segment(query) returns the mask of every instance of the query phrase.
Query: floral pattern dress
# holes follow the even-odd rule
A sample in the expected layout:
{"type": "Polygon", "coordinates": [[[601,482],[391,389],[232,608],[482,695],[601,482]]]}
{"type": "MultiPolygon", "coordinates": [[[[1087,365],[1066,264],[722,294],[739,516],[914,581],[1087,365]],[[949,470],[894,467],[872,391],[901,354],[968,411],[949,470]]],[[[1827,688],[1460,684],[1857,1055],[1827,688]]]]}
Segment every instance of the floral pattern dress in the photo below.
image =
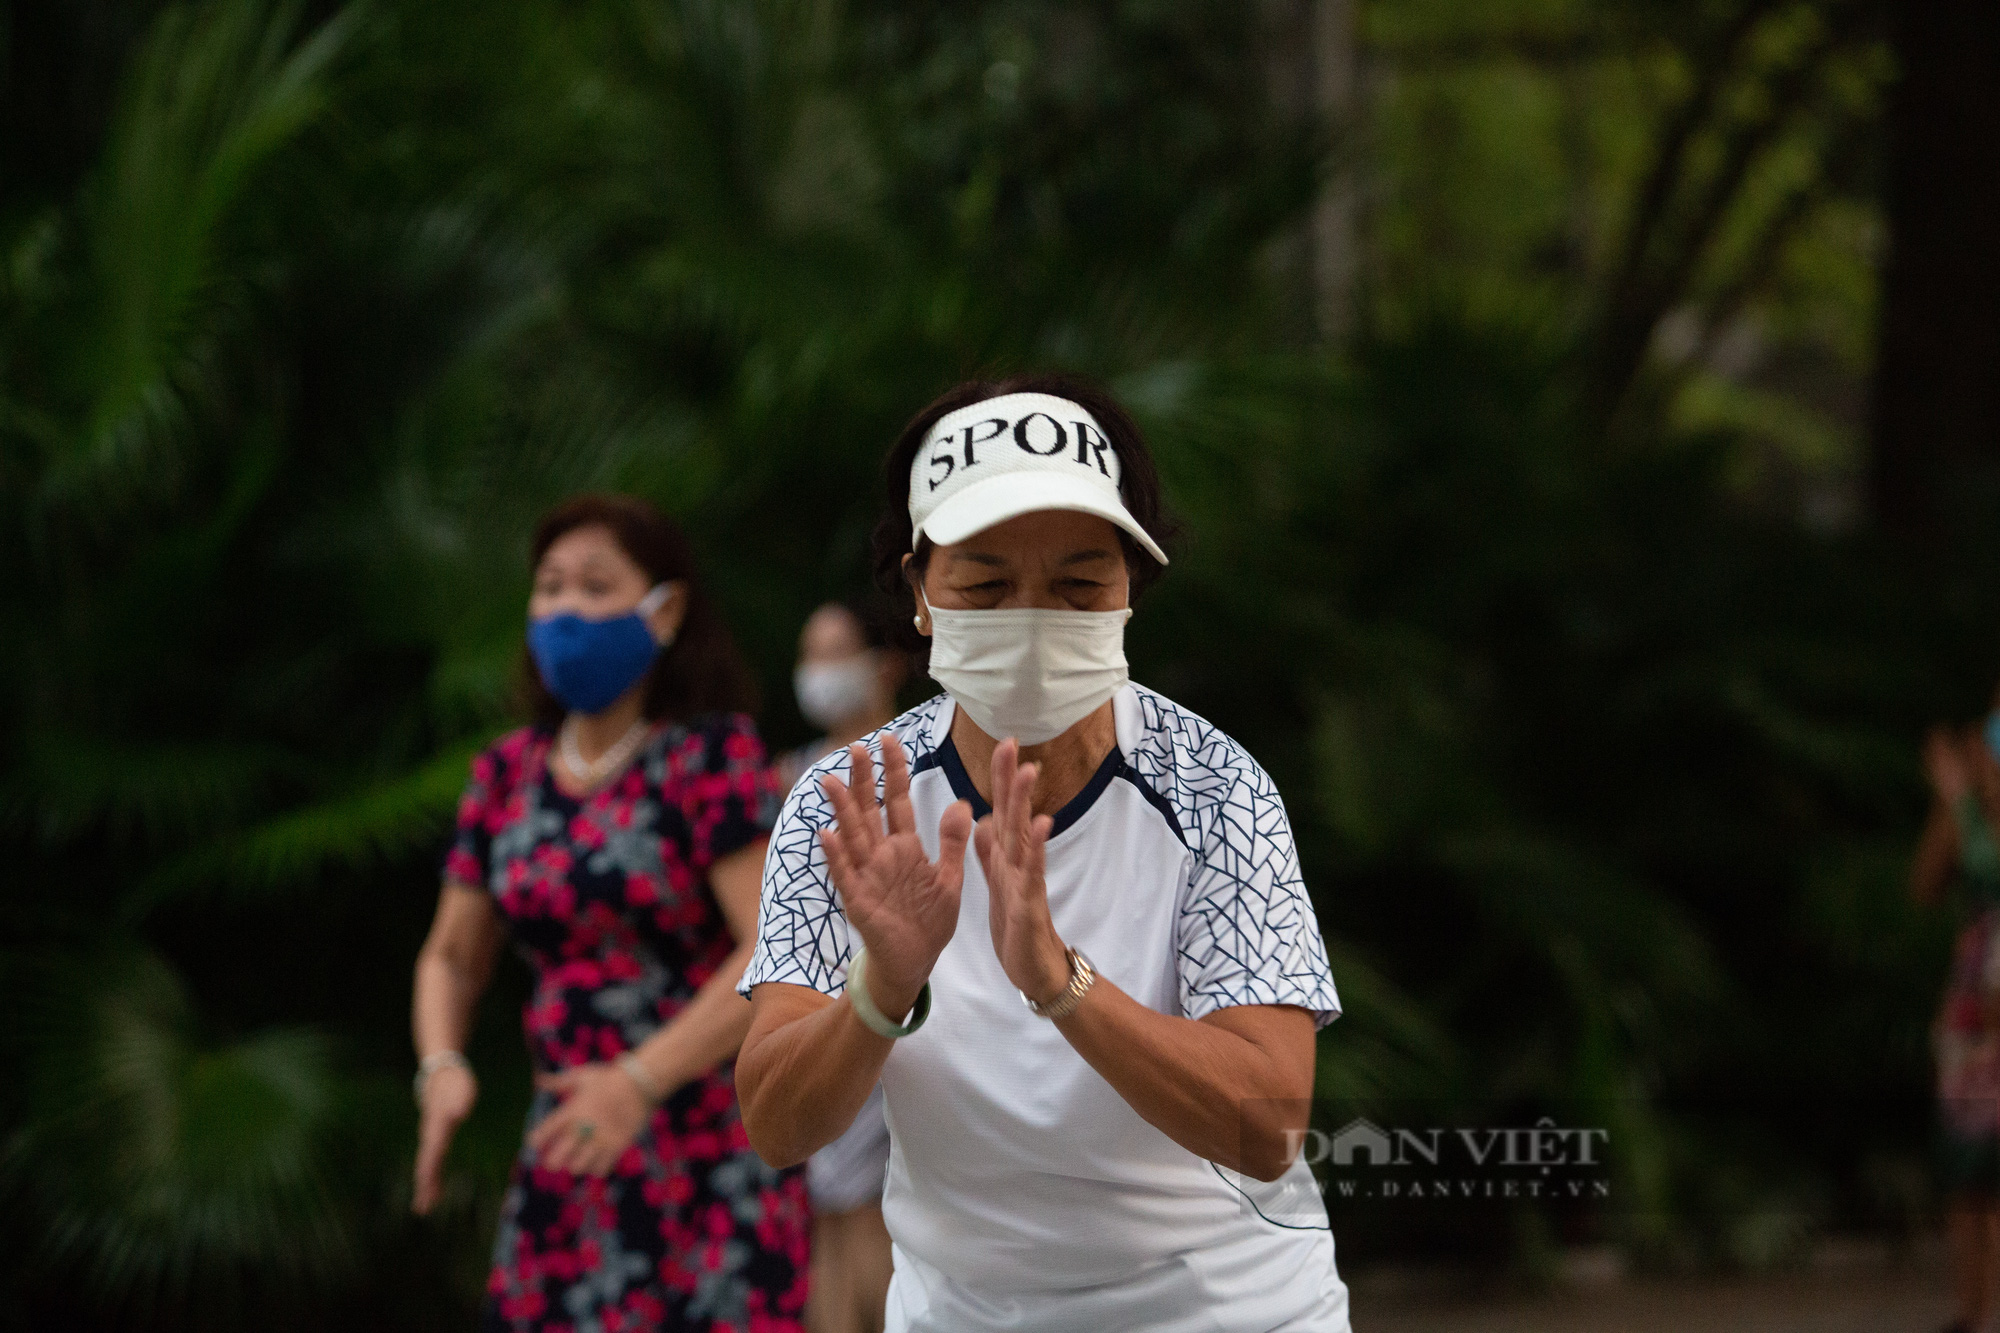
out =
{"type": "MultiPolygon", "coordinates": [[[[747,717],[729,716],[658,728],[626,773],[580,800],[561,792],[547,770],[552,736],[529,728],[508,735],[475,760],[446,867],[447,879],[490,890],[535,976],[523,1024],[535,1067],[545,1072],[614,1059],[669,1023],[735,947],[706,879],[710,864],[768,834],[779,803],[760,740],[747,717]]],[[[750,1148],[734,1095],[733,1066],[726,1064],[672,1093],[606,1178],[546,1170],[523,1147],[503,1206],[482,1325],[509,1333],[633,1333],[637,1330],[686,1330],[704,1333],[785,1333],[802,1328],[810,1225],[803,1169],[770,1169],[750,1148]]],[[[554,1094],[538,1092],[529,1112],[530,1129],[556,1106],[554,1094]]]]}

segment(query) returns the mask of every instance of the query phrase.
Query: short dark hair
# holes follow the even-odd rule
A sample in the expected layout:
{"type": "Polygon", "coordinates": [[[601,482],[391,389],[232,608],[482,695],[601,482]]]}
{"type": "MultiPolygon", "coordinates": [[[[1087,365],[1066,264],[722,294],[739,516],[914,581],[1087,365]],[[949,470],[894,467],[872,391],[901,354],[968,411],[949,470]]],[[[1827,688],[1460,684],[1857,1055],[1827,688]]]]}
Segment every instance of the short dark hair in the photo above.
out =
{"type": "MultiPolygon", "coordinates": [[[[915,554],[912,567],[921,578],[933,546],[927,536],[912,544],[913,527],[908,510],[910,474],[916,455],[935,423],[950,413],[988,399],[1018,393],[1039,393],[1067,399],[1085,408],[1103,429],[1120,461],[1120,496],[1127,510],[1162,549],[1170,551],[1178,535],[1178,526],[1165,511],[1157,468],[1137,424],[1107,391],[1085,380],[1058,374],[1029,374],[993,380],[968,380],[942,393],[909,421],[886,457],[883,470],[884,508],[871,539],[876,586],[897,610],[886,625],[892,644],[927,664],[930,640],[914,630],[915,597],[901,565],[904,554],[915,554]]],[[[1118,534],[1129,574],[1132,604],[1164,573],[1163,565],[1121,529],[1118,534]]]]}
{"type": "MultiPolygon", "coordinates": [[[[754,712],[756,687],[734,640],[702,588],[691,547],[678,525],[645,500],[617,494],[584,494],[563,502],[537,522],[529,558],[531,571],[559,538],[576,529],[594,525],[606,528],[622,550],[654,583],[681,582],[687,606],[673,643],[656,656],[645,677],[642,712],[649,720],[684,720],[715,712],[754,712]]],[[[533,724],[546,731],[560,726],[566,710],[548,688],[530,654],[524,648],[521,672],[523,698],[533,724]]]]}

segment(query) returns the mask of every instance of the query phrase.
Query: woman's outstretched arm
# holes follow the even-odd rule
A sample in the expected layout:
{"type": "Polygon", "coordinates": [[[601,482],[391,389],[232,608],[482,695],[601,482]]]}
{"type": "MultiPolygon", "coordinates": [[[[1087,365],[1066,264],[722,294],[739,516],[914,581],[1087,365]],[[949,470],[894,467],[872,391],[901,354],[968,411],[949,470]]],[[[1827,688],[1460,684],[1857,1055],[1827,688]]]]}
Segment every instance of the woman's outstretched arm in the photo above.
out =
{"type": "Polygon", "coordinates": [[[1971,765],[1967,762],[1959,738],[1948,728],[1938,727],[1927,735],[1923,751],[1923,761],[1935,798],[1911,866],[1909,886],[1912,897],[1921,904],[1939,901],[1958,866],[1960,846],[1956,809],[1973,791],[1971,765]]]}
{"type": "MultiPolygon", "coordinates": [[[[413,1040],[420,1063],[442,1053],[463,1052],[478,1000],[489,981],[504,933],[498,911],[485,890],[449,880],[443,885],[434,921],[415,963],[412,1009],[413,1040]]],[[[412,1207],[418,1214],[429,1212],[440,1192],[443,1160],[456,1129],[469,1114],[477,1097],[477,1083],[468,1065],[456,1064],[435,1068],[425,1080],[412,1207]]]]}
{"type": "Polygon", "coordinates": [[[1958,833],[1955,815],[1942,800],[1934,801],[1911,864],[1909,886],[1912,897],[1920,904],[1930,904],[1939,901],[1956,869],[1958,858],[1958,833]]]}

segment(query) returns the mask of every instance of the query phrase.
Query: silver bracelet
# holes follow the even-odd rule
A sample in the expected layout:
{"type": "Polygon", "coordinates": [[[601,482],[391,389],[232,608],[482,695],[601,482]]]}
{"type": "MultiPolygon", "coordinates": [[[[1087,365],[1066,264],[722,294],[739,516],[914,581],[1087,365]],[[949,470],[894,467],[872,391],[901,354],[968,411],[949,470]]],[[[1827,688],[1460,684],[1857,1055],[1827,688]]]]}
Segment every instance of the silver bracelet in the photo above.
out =
{"type": "Polygon", "coordinates": [[[1064,992],[1045,1006],[1039,1005],[1022,991],[1022,998],[1029,1010],[1038,1016],[1054,1021],[1066,1018],[1078,1008],[1097,979],[1097,974],[1089,959],[1078,949],[1071,947],[1066,950],[1070,966],[1070,980],[1064,992]]]}
{"type": "Polygon", "coordinates": [[[632,1050],[621,1054],[614,1063],[632,1081],[648,1104],[657,1106],[666,1096],[632,1050]]]}
{"type": "Polygon", "coordinates": [[[471,1065],[463,1053],[455,1050],[445,1050],[432,1053],[421,1060],[413,1079],[413,1095],[418,1107],[422,1108],[426,1086],[432,1074],[445,1067],[460,1067],[471,1073],[471,1065]]]}

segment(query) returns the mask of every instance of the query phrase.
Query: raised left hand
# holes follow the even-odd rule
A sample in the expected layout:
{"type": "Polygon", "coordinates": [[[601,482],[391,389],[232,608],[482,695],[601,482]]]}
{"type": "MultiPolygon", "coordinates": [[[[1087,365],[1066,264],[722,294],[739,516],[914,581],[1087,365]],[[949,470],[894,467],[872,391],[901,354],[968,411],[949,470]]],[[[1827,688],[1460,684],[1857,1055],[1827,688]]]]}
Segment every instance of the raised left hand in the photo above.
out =
{"type": "Polygon", "coordinates": [[[1053,822],[1050,816],[1032,814],[1031,797],[1038,770],[1035,764],[1020,765],[1018,743],[1008,738],[995,747],[992,762],[992,812],[977,823],[973,840],[987,879],[989,894],[989,927],[996,953],[1008,980],[1039,1005],[1057,999],[1070,983],[1070,967],[1065,946],[1054,928],[1048,905],[1045,878],[1045,848],[1053,822]]]}
{"type": "Polygon", "coordinates": [[[562,1103],[528,1134],[526,1144],[545,1168],[578,1174],[606,1176],[643,1129],[653,1109],[630,1076],[613,1064],[593,1063],[535,1077],[537,1088],[557,1093],[562,1103]]]}

